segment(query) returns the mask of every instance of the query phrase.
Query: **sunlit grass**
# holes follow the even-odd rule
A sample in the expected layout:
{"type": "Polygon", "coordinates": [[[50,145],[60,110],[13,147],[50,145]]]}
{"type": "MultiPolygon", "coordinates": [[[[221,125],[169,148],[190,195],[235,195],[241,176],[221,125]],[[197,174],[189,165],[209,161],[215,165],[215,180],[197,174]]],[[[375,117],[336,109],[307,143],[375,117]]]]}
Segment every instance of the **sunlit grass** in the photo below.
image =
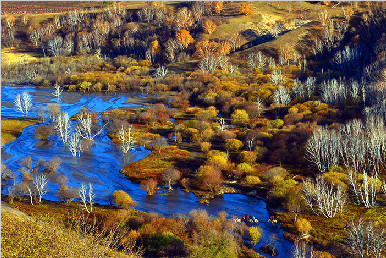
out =
{"type": "Polygon", "coordinates": [[[20,136],[22,132],[25,128],[38,122],[39,121],[33,120],[23,120],[11,119],[7,119],[5,120],[1,120],[1,145],[3,145],[10,142],[14,140],[19,136],[20,136]]]}
{"type": "Polygon", "coordinates": [[[120,171],[131,179],[135,180],[139,180],[156,177],[160,176],[165,168],[170,167],[175,167],[178,161],[186,160],[189,156],[189,151],[182,150],[175,146],[167,146],[169,147],[162,148],[160,152],[156,149],[148,156],[145,158],[129,164],[120,171]]]}
{"type": "Polygon", "coordinates": [[[16,64],[25,63],[35,62],[39,59],[32,53],[27,53],[15,52],[16,50],[12,48],[5,48],[1,50],[1,60],[2,64],[7,65],[12,65],[16,64]]]}
{"type": "Polygon", "coordinates": [[[99,257],[107,255],[109,257],[132,257],[128,255],[114,251],[104,246],[95,244],[93,239],[89,237],[79,235],[77,232],[64,228],[64,226],[50,221],[37,221],[30,219],[21,218],[8,212],[1,210],[1,249],[2,257],[99,257]]]}

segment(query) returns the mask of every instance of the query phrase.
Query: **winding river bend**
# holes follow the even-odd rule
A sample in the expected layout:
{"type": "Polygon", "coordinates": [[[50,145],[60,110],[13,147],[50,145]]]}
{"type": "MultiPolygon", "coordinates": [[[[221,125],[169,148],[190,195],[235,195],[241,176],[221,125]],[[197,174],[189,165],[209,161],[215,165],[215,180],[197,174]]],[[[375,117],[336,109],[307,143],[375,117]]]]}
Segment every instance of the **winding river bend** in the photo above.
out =
{"type": "MultiPolygon", "coordinates": [[[[50,159],[56,156],[60,156],[63,162],[58,171],[69,178],[68,185],[77,188],[81,182],[93,182],[97,196],[96,202],[102,204],[110,204],[109,196],[116,190],[124,190],[138,203],[136,209],[148,212],[155,212],[165,216],[171,216],[177,213],[186,213],[194,209],[206,209],[210,215],[215,215],[222,210],[231,215],[241,216],[248,213],[258,218],[260,222],[259,226],[263,229],[263,235],[260,242],[256,247],[257,251],[261,245],[268,243],[271,237],[276,236],[275,246],[279,252],[277,257],[286,258],[291,256],[292,248],[292,243],[284,239],[282,229],[267,222],[270,216],[266,203],[261,199],[240,194],[225,194],[210,201],[209,205],[197,203],[198,199],[191,193],[187,193],[177,188],[170,194],[163,194],[161,189],[156,196],[147,196],[145,191],[141,190],[138,184],[133,183],[119,172],[123,162],[122,156],[106,134],[106,130],[100,135],[95,138],[96,145],[92,147],[91,152],[82,154],[80,158],[75,159],[56,136],[51,136],[49,145],[41,145],[33,136],[35,129],[41,124],[35,124],[24,129],[20,137],[2,147],[2,162],[9,168],[17,173],[16,184],[21,180],[20,167],[21,158],[31,155],[34,164],[38,158],[50,159]]],[[[71,116],[77,113],[86,106],[92,111],[101,112],[122,107],[137,106],[125,102],[134,95],[129,93],[96,94],[98,93],[86,94],[78,92],[63,92],[61,104],[62,111],[66,111],[71,116]]],[[[55,103],[56,99],[52,94],[53,90],[36,88],[29,86],[23,87],[1,86],[1,111],[2,119],[23,117],[21,113],[14,111],[13,102],[17,94],[26,91],[31,94],[34,106],[55,103]]],[[[151,152],[143,148],[138,148],[129,159],[129,163],[148,156],[151,152]]],[[[58,197],[54,194],[58,188],[57,184],[49,183],[49,193],[43,197],[48,200],[59,201],[58,197]]],[[[8,186],[14,183],[10,179],[2,189],[2,194],[6,194],[8,186]]],[[[29,117],[36,117],[36,110],[27,113],[29,117]]]]}

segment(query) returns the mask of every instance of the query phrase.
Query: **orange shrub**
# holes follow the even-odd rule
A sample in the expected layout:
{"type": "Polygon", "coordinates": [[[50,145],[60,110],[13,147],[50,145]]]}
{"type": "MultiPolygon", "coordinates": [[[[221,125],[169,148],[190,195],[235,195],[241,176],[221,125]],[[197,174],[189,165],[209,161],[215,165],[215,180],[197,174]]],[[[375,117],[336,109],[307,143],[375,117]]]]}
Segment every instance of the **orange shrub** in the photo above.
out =
{"type": "Polygon", "coordinates": [[[253,12],[253,8],[250,4],[246,3],[242,3],[244,4],[241,4],[240,8],[240,12],[238,13],[245,15],[252,15],[254,11],[253,12]]]}
{"type": "Polygon", "coordinates": [[[190,32],[186,30],[183,29],[178,32],[176,36],[178,41],[186,48],[189,44],[194,43],[194,40],[190,34],[190,32]]]}
{"type": "Polygon", "coordinates": [[[205,20],[203,23],[203,30],[204,32],[209,34],[213,33],[216,28],[216,26],[214,22],[210,20],[205,20]]]}

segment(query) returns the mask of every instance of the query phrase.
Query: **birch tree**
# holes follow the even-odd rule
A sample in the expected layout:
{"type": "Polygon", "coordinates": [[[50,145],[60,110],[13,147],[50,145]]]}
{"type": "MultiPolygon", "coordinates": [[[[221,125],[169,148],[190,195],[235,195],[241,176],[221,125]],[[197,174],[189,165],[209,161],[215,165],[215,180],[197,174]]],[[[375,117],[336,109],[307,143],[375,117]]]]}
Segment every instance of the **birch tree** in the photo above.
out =
{"type": "Polygon", "coordinates": [[[63,51],[63,39],[62,37],[58,35],[54,35],[48,42],[47,44],[48,50],[48,52],[52,55],[56,57],[60,55],[63,51]]]}
{"type": "Polygon", "coordinates": [[[90,212],[94,211],[93,210],[93,206],[94,200],[96,196],[96,194],[94,192],[93,184],[91,183],[89,183],[88,196],[88,201],[90,205],[90,212]]]}
{"type": "Polygon", "coordinates": [[[92,183],[89,183],[88,185],[88,189],[86,183],[81,183],[81,185],[79,189],[78,190],[78,195],[82,202],[87,212],[87,213],[91,213],[93,209],[93,205],[96,195],[94,192],[94,188],[92,183]],[[89,210],[87,204],[91,205],[89,210]]]}
{"type": "Polygon", "coordinates": [[[77,132],[73,132],[70,136],[67,142],[67,146],[71,153],[73,157],[75,157],[80,156],[81,149],[80,148],[80,138],[78,133],[77,132]]]}
{"type": "Polygon", "coordinates": [[[286,106],[287,105],[291,102],[291,98],[289,93],[286,87],[282,86],[280,86],[274,91],[273,98],[274,103],[281,104],[286,106]]]}
{"type": "Polygon", "coordinates": [[[29,184],[31,183],[25,182],[21,182],[20,187],[19,185],[20,190],[23,195],[28,195],[30,198],[30,204],[33,205],[33,199],[34,193],[35,195],[34,189],[32,185],[29,184]]]}
{"type": "Polygon", "coordinates": [[[220,125],[220,130],[223,131],[227,129],[228,127],[228,126],[225,121],[224,118],[220,118],[218,121],[219,127],[220,125]]]}
{"type": "Polygon", "coordinates": [[[274,70],[271,75],[271,76],[270,80],[273,85],[277,86],[283,83],[285,79],[285,76],[283,75],[281,70],[274,70]]]}
{"type": "Polygon", "coordinates": [[[32,103],[31,96],[28,92],[24,92],[21,94],[17,94],[17,95],[14,102],[16,111],[23,113],[24,116],[27,116],[28,112],[30,111],[32,107],[32,103]]]}
{"type": "Polygon", "coordinates": [[[315,88],[316,78],[314,77],[307,77],[307,78],[304,85],[305,85],[305,86],[307,93],[307,97],[309,98],[311,97],[313,93],[315,88]]]}
{"type": "Polygon", "coordinates": [[[78,188],[78,193],[79,197],[81,200],[88,214],[89,213],[91,212],[88,210],[87,203],[87,187],[85,183],[81,183],[81,185],[79,189],[78,188]]]}
{"type": "Polygon", "coordinates": [[[250,137],[252,138],[248,138],[246,141],[246,144],[250,152],[251,151],[252,151],[253,146],[254,148],[254,143],[255,137],[250,137]]]}
{"type": "Polygon", "coordinates": [[[340,138],[338,134],[333,130],[329,130],[325,127],[317,127],[313,132],[310,138],[308,139],[306,149],[306,159],[318,168],[319,171],[323,172],[329,169],[333,165],[338,165],[339,159],[338,145],[340,144],[340,138]]]}
{"type": "Polygon", "coordinates": [[[384,229],[377,227],[373,221],[366,221],[362,219],[358,219],[360,220],[351,223],[349,228],[347,232],[347,239],[353,255],[363,258],[373,257],[378,258],[384,257],[384,253],[386,246],[386,233],[384,229]]]}
{"type": "Polygon", "coordinates": [[[75,128],[76,131],[80,137],[88,140],[92,140],[103,131],[103,130],[106,125],[106,124],[103,125],[101,129],[95,132],[93,129],[94,126],[93,123],[91,116],[91,114],[87,113],[82,113],[79,117],[79,123],[75,128]]]}
{"type": "Polygon", "coordinates": [[[66,112],[60,112],[56,117],[54,121],[54,126],[55,130],[59,133],[61,140],[65,143],[67,143],[69,139],[71,130],[71,126],[68,113],[66,112]]]}
{"type": "Polygon", "coordinates": [[[63,89],[59,84],[55,84],[55,91],[52,93],[57,99],[58,104],[60,101],[60,97],[63,91],[63,89]]]}
{"type": "Polygon", "coordinates": [[[342,212],[346,202],[346,199],[344,191],[340,186],[336,186],[332,183],[327,182],[323,177],[319,176],[314,182],[308,177],[303,183],[303,188],[304,198],[307,204],[314,213],[318,215],[322,215],[327,218],[332,218],[338,213],[342,212]]]}
{"type": "Polygon", "coordinates": [[[131,132],[132,128],[131,124],[126,130],[122,124],[122,126],[119,132],[118,131],[118,135],[120,142],[120,149],[122,153],[124,158],[124,162],[126,162],[126,157],[128,152],[134,150],[135,148],[135,141],[131,132]]]}
{"type": "Polygon", "coordinates": [[[159,66],[156,71],[155,76],[158,78],[164,78],[168,73],[168,69],[163,66],[159,66]]]}
{"type": "Polygon", "coordinates": [[[39,203],[41,203],[42,197],[44,195],[48,192],[48,186],[47,188],[48,180],[46,176],[41,174],[39,175],[33,179],[33,184],[39,197],[39,203]]]}

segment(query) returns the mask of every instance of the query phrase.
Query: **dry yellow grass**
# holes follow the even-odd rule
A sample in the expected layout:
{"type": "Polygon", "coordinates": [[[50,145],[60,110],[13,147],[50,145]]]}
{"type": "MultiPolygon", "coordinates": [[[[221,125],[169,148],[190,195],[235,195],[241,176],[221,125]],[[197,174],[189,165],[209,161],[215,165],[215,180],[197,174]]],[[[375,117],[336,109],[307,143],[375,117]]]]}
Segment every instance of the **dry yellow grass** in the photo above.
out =
{"type": "Polygon", "coordinates": [[[109,249],[108,247],[97,244],[94,239],[86,235],[82,236],[76,232],[65,228],[63,225],[48,221],[36,221],[31,219],[27,219],[19,217],[2,209],[1,214],[1,249],[2,257],[90,257],[134,257],[129,255],[109,249]]]}
{"type": "Polygon", "coordinates": [[[16,139],[22,132],[26,127],[34,124],[38,122],[39,121],[33,120],[23,120],[11,119],[7,119],[5,120],[1,120],[1,145],[3,145],[16,139]]]}
{"type": "Polygon", "coordinates": [[[22,53],[18,52],[13,48],[3,48],[5,49],[1,49],[1,61],[3,65],[11,65],[25,63],[35,62],[39,59],[38,58],[35,53],[22,53]]]}

